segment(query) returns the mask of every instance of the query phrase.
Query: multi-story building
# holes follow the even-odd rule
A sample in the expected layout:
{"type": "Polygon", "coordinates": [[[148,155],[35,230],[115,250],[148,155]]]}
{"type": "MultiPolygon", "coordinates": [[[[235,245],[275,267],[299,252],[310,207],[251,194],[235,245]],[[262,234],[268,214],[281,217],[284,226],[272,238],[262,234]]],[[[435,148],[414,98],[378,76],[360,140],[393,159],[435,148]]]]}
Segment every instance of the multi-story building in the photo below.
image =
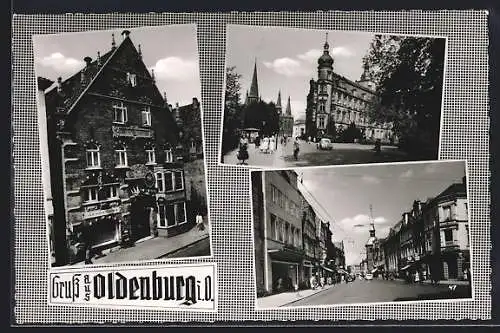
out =
{"type": "Polygon", "coordinates": [[[334,242],[333,245],[335,249],[335,266],[338,268],[344,269],[346,264],[345,255],[344,244],[343,240],[338,242],[334,242]]]}
{"type": "Polygon", "coordinates": [[[425,236],[425,253],[430,267],[430,271],[442,279],[464,279],[463,270],[470,267],[470,247],[469,238],[468,205],[465,180],[465,176],[462,183],[456,183],[451,185],[438,195],[427,203],[424,214],[425,236]]]}
{"type": "Polygon", "coordinates": [[[373,223],[372,223],[369,231],[370,235],[365,245],[366,255],[366,260],[368,272],[372,272],[376,267],[375,266],[375,259],[378,246],[377,247],[378,241],[378,240],[375,234],[375,228],[373,223]]]}
{"type": "Polygon", "coordinates": [[[384,253],[385,265],[385,272],[396,275],[399,273],[400,263],[400,248],[401,250],[400,241],[400,237],[399,233],[402,225],[401,221],[394,226],[390,229],[388,235],[382,243],[382,248],[384,253]]]}
{"type": "Polygon", "coordinates": [[[186,162],[196,159],[202,159],[204,155],[203,146],[203,140],[201,124],[201,115],[200,104],[197,98],[194,97],[191,104],[180,106],[177,102],[174,108],[170,105],[171,110],[179,127],[179,138],[178,142],[185,148],[186,156],[185,158],[186,162]]]}
{"type": "Polygon", "coordinates": [[[88,56],[84,58],[86,65],[82,70],[65,80],[58,78],[56,87],[45,94],[48,145],[49,151],[52,201],[54,210],[53,230],[56,259],[55,265],[63,265],[83,259],[81,232],[84,225],[91,229],[93,249],[99,250],[150,237],[167,236],[184,231],[187,226],[185,184],[183,164],[184,148],[179,144],[178,127],[168,105],[156,86],[154,72],[149,72],[143,61],[140,47],[136,49],[130,38],[130,31],[123,31],[123,41],[117,46],[113,35],[111,49],[102,55],[98,52],[94,61],[88,56]]]}
{"type": "Polygon", "coordinates": [[[306,280],[309,280],[311,276],[317,272],[319,267],[319,251],[320,251],[316,228],[316,213],[311,205],[303,198],[303,211],[302,228],[303,236],[302,234],[303,246],[305,257],[303,262],[304,270],[304,276],[306,280]]]}
{"type": "Polygon", "coordinates": [[[332,135],[342,129],[346,129],[351,123],[358,127],[366,139],[371,142],[379,139],[384,143],[394,142],[395,138],[391,124],[377,124],[370,120],[368,110],[372,108],[378,97],[373,83],[365,79],[365,74],[356,83],[334,72],[334,60],[329,53],[329,45],[326,40],[323,53],[318,60],[318,80],[310,79],[310,89],[307,97],[306,120],[306,135],[314,138],[326,135],[332,135]]]}
{"type": "Polygon", "coordinates": [[[297,188],[297,174],[291,170],[281,170],[283,171],[252,172],[252,190],[254,217],[254,234],[255,240],[257,288],[261,292],[275,292],[277,283],[280,278],[283,283],[289,281],[292,286],[304,284],[303,264],[305,256],[303,238],[302,203],[303,198],[297,188]]]}

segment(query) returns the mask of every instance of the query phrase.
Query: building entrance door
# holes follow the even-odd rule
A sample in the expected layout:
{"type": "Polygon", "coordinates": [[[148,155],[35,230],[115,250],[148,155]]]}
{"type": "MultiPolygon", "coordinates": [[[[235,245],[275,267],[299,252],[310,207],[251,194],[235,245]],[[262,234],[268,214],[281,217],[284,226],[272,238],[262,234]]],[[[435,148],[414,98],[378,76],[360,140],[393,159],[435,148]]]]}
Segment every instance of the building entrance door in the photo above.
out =
{"type": "Polygon", "coordinates": [[[132,203],[131,208],[131,238],[134,242],[140,239],[150,236],[151,233],[150,228],[150,221],[149,210],[146,204],[144,199],[138,199],[132,203]]]}

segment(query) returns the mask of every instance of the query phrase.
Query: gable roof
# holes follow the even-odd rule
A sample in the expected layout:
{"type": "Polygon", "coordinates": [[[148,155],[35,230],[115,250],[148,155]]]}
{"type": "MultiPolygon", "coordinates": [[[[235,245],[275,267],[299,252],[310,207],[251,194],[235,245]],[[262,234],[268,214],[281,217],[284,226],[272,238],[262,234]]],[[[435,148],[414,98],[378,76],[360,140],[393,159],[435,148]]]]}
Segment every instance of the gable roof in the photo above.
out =
{"type": "MultiPolygon", "coordinates": [[[[103,55],[100,56],[100,61],[101,65],[99,67],[97,59],[91,62],[86,70],[91,79],[88,83],[82,83],[80,78],[81,72],[80,70],[72,76],[62,82],[63,91],[69,89],[72,91],[72,95],[64,102],[67,115],[74,109],[85,94],[101,75],[104,71],[104,70],[119,51],[129,43],[130,46],[134,47],[130,37],[127,35],[120,44],[103,55]]],[[[55,87],[45,94],[52,94],[57,91],[57,87],[55,87]]],[[[162,95],[158,90],[158,94],[162,95]]],[[[153,86],[157,89],[156,85],[153,86]]]]}

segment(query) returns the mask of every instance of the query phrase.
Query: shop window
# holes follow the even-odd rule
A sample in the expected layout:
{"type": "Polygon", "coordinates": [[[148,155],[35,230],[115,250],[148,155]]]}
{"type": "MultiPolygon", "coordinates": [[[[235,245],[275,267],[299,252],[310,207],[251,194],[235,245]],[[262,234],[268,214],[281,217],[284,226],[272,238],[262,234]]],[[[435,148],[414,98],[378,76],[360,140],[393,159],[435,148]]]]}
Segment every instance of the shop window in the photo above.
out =
{"type": "Polygon", "coordinates": [[[177,226],[186,222],[186,212],[185,203],[184,202],[180,203],[176,203],[171,205],[160,205],[158,215],[159,220],[158,225],[161,228],[177,226]]]}
{"type": "Polygon", "coordinates": [[[122,101],[119,105],[117,104],[113,105],[114,113],[114,122],[117,123],[123,124],[127,122],[128,120],[127,109],[126,105],[125,107],[122,101]]]}
{"type": "Polygon", "coordinates": [[[87,146],[86,155],[87,163],[87,167],[92,168],[96,168],[100,167],[100,150],[98,146],[94,144],[93,144],[88,147],[87,146]]]}

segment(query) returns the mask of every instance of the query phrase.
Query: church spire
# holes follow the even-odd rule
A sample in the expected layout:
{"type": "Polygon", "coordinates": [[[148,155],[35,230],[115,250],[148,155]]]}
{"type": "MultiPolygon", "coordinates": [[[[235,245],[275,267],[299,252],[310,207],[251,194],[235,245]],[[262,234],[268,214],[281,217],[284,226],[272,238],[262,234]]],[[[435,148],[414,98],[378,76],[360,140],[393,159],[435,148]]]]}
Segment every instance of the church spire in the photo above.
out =
{"type": "Polygon", "coordinates": [[[259,100],[258,82],[257,75],[257,65],[256,67],[257,62],[255,58],[254,69],[253,74],[252,81],[248,97],[249,97],[249,102],[258,102],[259,100]]]}
{"type": "Polygon", "coordinates": [[[278,96],[276,104],[276,108],[278,112],[278,114],[281,114],[282,110],[281,99],[281,93],[279,90],[278,95],[278,96]]]}
{"type": "Polygon", "coordinates": [[[288,98],[286,109],[286,114],[287,116],[291,116],[291,110],[290,95],[288,98]]]}
{"type": "Polygon", "coordinates": [[[370,233],[370,237],[375,237],[375,226],[373,216],[373,211],[371,203],[370,205],[370,226],[371,224],[370,233]]]}

